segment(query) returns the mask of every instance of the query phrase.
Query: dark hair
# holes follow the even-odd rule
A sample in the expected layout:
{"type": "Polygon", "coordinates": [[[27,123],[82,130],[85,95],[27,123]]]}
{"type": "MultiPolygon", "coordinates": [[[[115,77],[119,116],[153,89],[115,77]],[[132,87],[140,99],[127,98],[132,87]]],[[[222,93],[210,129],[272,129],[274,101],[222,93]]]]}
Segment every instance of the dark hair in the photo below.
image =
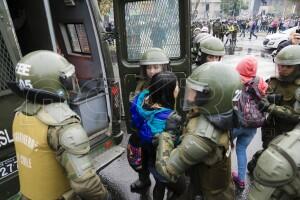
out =
{"type": "MultiPolygon", "coordinates": [[[[141,75],[142,79],[146,80],[150,79],[147,77],[147,73],[146,71],[147,65],[141,65],[141,75]]],[[[159,64],[162,65],[162,71],[171,71],[171,69],[170,64],[159,64]]]]}
{"type": "Polygon", "coordinates": [[[208,54],[201,52],[201,56],[197,56],[197,59],[195,63],[197,63],[195,64],[199,66],[207,62],[207,58],[208,54]]]}
{"type": "MultiPolygon", "coordinates": [[[[203,64],[208,62],[207,59],[208,56],[212,54],[208,54],[201,52],[201,56],[198,56],[196,63],[195,61],[196,65],[198,65],[199,66],[203,64]]],[[[219,62],[221,60],[221,56],[219,56],[219,62]]]]}
{"type": "Polygon", "coordinates": [[[167,71],[164,71],[154,75],[151,79],[149,88],[149,103],[152,104],[158,103],[159,104],[163,107],[167,108],[174,109],[175,104],[174,91],[176,87],[177,83],[177,78],[175,74],[171,72],[167,71]]]}

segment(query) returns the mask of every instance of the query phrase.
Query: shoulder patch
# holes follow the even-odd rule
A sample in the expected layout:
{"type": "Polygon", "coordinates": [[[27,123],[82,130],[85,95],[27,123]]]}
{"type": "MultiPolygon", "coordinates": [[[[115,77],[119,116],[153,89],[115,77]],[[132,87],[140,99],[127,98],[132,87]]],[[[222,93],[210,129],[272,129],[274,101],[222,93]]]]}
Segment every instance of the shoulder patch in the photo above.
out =
{"type": "Polygon", "coordinates": [[[67,104],[63,103],[54,103],[50,104],[43,106],[37,114],[37,116],[40,120],[49,125],[57,126],[58,125],[65,125],[73,121],[76,122],[80,122],[80,117],[73,111],[70,108],[67,104]]]}

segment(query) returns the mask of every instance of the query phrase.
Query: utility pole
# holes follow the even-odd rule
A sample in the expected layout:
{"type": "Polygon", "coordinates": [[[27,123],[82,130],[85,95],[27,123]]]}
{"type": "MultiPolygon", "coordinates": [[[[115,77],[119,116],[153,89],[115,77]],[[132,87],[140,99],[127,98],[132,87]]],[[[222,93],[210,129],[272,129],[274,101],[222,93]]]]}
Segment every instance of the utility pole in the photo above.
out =
{"type": "Polygon", "coordinates": [[[208,12],[207,7],[207,0],[205,0],[205,19],[207,19],[208,12]]]}
{"type": "Polygon", "coordinates": [[[293,3],[293,7],[292,12],[293,16],[294,16],[296,8],[296,1],[294,0],[293,3]]]}
{"type": "Polygon", "coordinates": [[[194,11],[192,12],[194,13],[198,13],[198,8],[201,0],[197,0],[194,11]]]}

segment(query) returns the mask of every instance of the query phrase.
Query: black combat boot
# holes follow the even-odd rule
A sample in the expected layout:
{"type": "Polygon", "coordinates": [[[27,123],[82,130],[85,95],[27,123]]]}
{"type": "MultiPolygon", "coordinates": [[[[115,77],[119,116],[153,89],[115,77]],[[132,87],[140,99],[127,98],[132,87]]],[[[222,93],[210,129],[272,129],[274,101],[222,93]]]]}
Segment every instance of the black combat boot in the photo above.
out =
{"type": "Polygon", "coordinates": [[[149,175],[150,175],[149,172],[142,172],[137,174],[139,174],[139,179],[134,182],[130,185],[131,191],[135,191],[142,190],[148,188],[151,184],[151,183],[149,175]]]}
{"type": "Polygon", "coordinates": [[[253,156],[251,160],[251,161],[248,162],[247,166],[248,172],[251,178],[252,176],[253,178],[253,173],[254,169],[256,166],[258,159],[262,153],[263,151],[264,150],[260,150],[256,152],[253,156]]]}
{"type": "Polygon", "coordinates": [[[166,188],[164,184],[159,182],[156,182],[156,183],[153,190],[153,200],[163,200],[164,198],[165,192],[165,188],[166,188]]]}

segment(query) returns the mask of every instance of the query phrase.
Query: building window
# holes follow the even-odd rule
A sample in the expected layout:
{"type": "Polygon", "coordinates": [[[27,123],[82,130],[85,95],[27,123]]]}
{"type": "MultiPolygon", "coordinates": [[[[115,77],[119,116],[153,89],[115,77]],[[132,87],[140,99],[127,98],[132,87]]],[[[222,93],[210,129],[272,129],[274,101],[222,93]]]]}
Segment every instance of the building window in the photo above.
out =
{"type": "Polygon", "coordinates": [[[91,55],[90,47],[88,41],[87,35],[85,29],[84,24],[66,24],[67,30],[68,35],[69,39],[71,45],[72,53],[87,54],[91,55]]]}
{"type": "Polygon", "coordinates": [[[180,38],[179,15],[179,0],[154,0],[142,0],[144,1],[127,2],[125,8],[126,37],[127,45],[127,56],[129,61],[139,60],[144,52],[148,49],[152,47],[157,47],[163,49],[170,58],[179,58],[181,54],[180,38]]]}

